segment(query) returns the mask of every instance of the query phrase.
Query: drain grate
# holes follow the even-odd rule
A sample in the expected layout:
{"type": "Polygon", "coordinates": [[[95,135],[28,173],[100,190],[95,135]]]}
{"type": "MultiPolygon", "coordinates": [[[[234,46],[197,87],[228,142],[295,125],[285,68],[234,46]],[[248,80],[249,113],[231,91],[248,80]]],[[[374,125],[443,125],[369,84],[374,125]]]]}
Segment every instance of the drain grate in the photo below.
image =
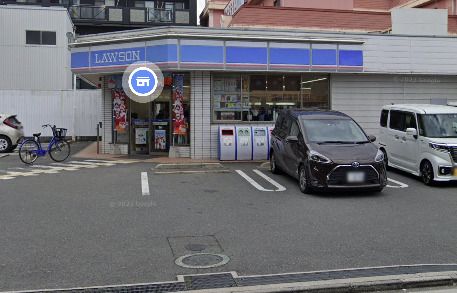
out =
{"type": "Polygon", "coordinates": [[[222,274],[205,275],[189,276],[185,276],[184,279],[187,289],[190,290],[208,289],[223,288],[236,287],[236,283],[231,273],[224,273],[222,274]]]}
{"type": "MultiPolygon", "coordinates": [[[[318,281],[340,279],[348,279],[364,277],[374,277],[404,275],[426,273],[453,272],[453,276],[457,271],[457,264],[451,264],[447,265],[421,265],[399,266],[372,268],[325,271],[275,275],[253,276],[239,277],[232,273],[219,273],[203,275],[188,275],[178,278],[179,282],[167,282],[146,284],[82,288],[57,290],[46,290],[47,293],[65,292],[86,293],[107,293],[111,292],[134,293],[138,292],[155,293],[176,292],[180,291],[209,289],[264,285],[300,282],[318,281]]],[[[444,275],[442,279],[426,280],[421,283],[417,281],[421,285],[433,284],[435,286],[452,285],[457,279],[451,277],[446,279],[444,275]]],[[[407,288],[408,284],[402,283],[399,289],[403,288],[407,288]]],[[[30,293],[38,292],[42,292],[45,290],[31,290],[30,293]]]]}

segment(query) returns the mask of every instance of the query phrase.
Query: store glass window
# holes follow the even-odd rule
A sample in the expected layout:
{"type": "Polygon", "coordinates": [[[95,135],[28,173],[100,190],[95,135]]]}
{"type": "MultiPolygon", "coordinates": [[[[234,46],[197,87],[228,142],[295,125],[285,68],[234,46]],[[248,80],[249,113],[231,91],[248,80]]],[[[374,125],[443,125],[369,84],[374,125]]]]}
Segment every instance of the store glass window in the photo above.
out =
{"type": "Polygon", "coordinates": [[[297,74],[290,73],[286,74],[239,74],[225,75],[215,74],[213,77],[213,120],[222,122],[227,121],[257,121],[272,122],[276,121],[279,111],[283,109],[292,108],[302,108],[313,107],[327,109],[329,108],[329,79],[328,75],[318,74],[297,74]]]}

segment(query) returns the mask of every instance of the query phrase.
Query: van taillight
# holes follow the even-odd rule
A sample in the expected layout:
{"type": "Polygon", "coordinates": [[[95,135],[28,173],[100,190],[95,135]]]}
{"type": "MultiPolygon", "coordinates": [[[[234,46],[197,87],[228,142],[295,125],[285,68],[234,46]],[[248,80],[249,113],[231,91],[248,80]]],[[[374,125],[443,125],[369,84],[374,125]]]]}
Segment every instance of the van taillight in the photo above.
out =
{"type": "Polygon", "coordinates": [[[5,119],[3,123],[6,125],[11,127],[15,129],[18,129],[18,125],[17,125],[11,121],[10,120],[8,117],[7,119],[5,119]]]}

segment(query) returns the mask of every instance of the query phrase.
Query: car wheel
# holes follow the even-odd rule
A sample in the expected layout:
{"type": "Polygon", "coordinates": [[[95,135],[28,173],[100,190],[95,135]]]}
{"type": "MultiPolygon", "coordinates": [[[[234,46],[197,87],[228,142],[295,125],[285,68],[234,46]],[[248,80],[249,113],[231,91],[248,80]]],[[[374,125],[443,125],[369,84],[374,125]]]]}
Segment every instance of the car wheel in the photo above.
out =
{"type": "Polygon", "coordinates": [[[12,147],[12,143],[10,139],[6,136],[2,135],[0,135],[0,153],[3,153],[10,152],[12,147]]]}
{"type": "Polygon", "coordinates": [[[270,156],[270,171],[274,174],[279,174],[280,172],[279,168],[278,168],[276,160],[276,157],[273,151],[270,156]]]}
{"type": "Polygon", "coordinates": [[[421,168],[420,169],[422,181],[427,185],[432,185],[434,182],[434,173],[432,164],[428,161],[426,160],[421,164],[421,168]]]}
{"type": "Polygon", "coordinates": [[[310,194],[311,192],[311,188],[310,186],[308,177],[306,173],[306,168],[302,164],[299,170],[299,187],[301,192],[306,194],[310,194]]]}

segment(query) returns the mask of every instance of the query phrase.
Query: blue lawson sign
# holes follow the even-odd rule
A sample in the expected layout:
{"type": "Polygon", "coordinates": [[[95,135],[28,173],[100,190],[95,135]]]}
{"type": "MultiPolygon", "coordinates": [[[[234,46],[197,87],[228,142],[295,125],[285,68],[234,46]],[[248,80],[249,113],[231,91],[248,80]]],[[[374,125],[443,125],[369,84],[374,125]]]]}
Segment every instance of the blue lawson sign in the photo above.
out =
{"type": "Polygon", "coordinates": [[[253,65],[257,69],[268,70],[268,66],[284,69],[305,68],[309,71],[331,69],[335,70],[356,71],[363,70],[363,50],[361,45],[350,48],[341,48],[322,49],[318,48],[306,49],[289,48],[286,42],[283,47],[266,48],[268,47],[230,46],[225,47],[209,45],[180,45],[181,59],[177,58],[178,46],[174,44],[159,45],[80,52],[73,52],[71,57],[72,69],[81,71],[94,69],[113,68],[127,66],[136,62],[147,61],[159,64],[171,64],[172,68],[179,68],[178,64],[191,65],[193,69],[202,64],[207,68],[217,69],[224,65],[241,69],[246,68],[252,69],[253,65]]]}
{"type": "Polygon", "coordinates": [[[136,62],[145,60],[145,47],[139,47],[137,48],[131,48],[108,50],[92,51],[90,57],[90,66],[92,67],[124,65],[129,65],[136,62]]]}
{"type": "Polygon", "coordinates": [[[139,67],[132,71],[129,76],[128,84],[129,88],[135,95],[144,97],[153,94],[156,89],[158,85],[158,80],[157,76],[154,71],[146,67],[139,67]]]}

